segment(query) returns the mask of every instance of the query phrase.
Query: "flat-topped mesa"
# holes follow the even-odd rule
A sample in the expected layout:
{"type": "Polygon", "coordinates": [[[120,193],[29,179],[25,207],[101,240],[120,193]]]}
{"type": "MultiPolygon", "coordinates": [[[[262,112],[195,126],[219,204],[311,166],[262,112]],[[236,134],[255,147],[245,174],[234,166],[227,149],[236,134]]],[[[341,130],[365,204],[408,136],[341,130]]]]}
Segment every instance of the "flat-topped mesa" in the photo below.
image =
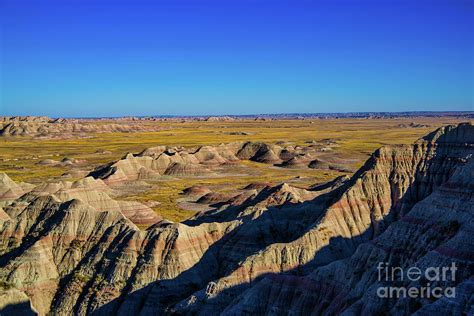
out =
{"type": "Polygon", "coordinates": [[[234,117],[228,116],[210,116],[204,119],[206,121],[212,122],[229,121],[234,121],[235,119],[234,117]]]}
{"type": "Polygon", "coordinates": [[[62,139],[66,138],[83,137],[90,133],[135,132],[160,131],[165,128],[155,124],[144,124],[130,120],[125,121],[117,120],[111,120],[101,123],[97,120],[61,119],[53,119],[46,117],[0,117],[0,136],[7,137],[14,137],[23,136],[41,138],[58,138],[62,139]]]}
{"type": "Polygon", "coordinates": [[[54,120],[46,116],[0,116],[0,122],[52,122],[56,120],[54,120]]]}

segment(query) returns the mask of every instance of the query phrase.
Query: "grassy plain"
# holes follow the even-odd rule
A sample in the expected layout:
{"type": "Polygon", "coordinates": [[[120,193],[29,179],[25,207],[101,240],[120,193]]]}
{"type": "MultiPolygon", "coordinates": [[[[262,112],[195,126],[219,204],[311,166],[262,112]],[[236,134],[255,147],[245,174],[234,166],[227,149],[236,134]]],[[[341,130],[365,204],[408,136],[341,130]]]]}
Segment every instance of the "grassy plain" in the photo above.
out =
{"type": "MultiPolygon", "coordinates": [[[[258,141],[270,143],[281,141],[293,145],[304,145],[313,140],[317,142],[326,139],[335,140],[338,145],[327,155],[334,159],[344,160],[354,169],[358,168],[375,149],[388,144],[408,144],[440,126],[460,122],[459,118],[442,118],[378,119],[319,119],[263,121],[245,120],[218,122],[184,121],[145,122],[142,124],[158,124],[165,129],[158,132],[112,133],[91,134],[89,138],[65,139],[37,139],[22,137],[0,138],[0,171],[6,172],[13,180],[34,183],[56,180],[72,167],[39,165],[38,161],[45,159],[62,160],[65,156],[85,161],[79,168],[85,171],[121,158],[128,152],[137,153],[148,147],[163,145],[184,146],[214,145],[237,141],[258,141]],[[413,122],[422,126],[414,128],[406,126],[413,122]],[[98,153],[99,149],[106,153],[98,153]]],[[[194,184],[203,184],[212,186],[220,190],[226,190],[238,188],[252,182],[262,181],[276,183],[283,181],[292,181],[302,186],[331,179],[343,173],[334,171],[278,168],[258,163],[246,162],[239,167],[249,169],[240,176],[226,176],[203,178],[183,178],[165,179],[152,183],[154,189],[135,195],[126,196],[123,198],[145,201],[150,199],[161,203],[153,209],[167,218],[178,221],[193,214],[193,212],[181,209],[177,204],[181,190],[194,184]]]]}

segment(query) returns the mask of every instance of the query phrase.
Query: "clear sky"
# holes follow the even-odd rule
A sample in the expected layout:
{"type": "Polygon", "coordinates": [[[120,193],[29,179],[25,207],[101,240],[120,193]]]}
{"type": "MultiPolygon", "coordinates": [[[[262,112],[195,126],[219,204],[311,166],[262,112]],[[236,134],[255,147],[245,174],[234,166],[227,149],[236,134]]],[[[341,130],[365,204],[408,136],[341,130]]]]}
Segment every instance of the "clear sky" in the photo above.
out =
{"type": "Polygon", "coordinates": [[[0,0],[1,43],[0,58],[0,115],[97,116],[243,114],[267,113],[440,110],[473,110],[474,96],[474,0],[414,0],[406,1],[384,0],[361,1],[273,0],[222,0],[216,1],[186,0],[93,0],[0,0]]]}

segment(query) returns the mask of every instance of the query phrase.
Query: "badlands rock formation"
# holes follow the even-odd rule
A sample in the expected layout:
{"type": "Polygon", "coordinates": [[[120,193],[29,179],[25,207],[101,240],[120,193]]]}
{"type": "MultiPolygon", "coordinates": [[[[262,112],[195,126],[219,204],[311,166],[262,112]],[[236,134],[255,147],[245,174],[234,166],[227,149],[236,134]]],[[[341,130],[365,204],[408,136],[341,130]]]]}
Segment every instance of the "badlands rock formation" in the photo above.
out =
{"type": "Polygon", "coordinates": [[[125,132],[156,131],[162,130],[164,128],[154,125],[147,125],[139,124],[133,120],[116,120],[105,122],[101,122],[88,120],[66,119],[53,119],[46,117],[8,117],[4,116],[0,118],[0,136],[6,137],[25,136],[47,138],[62,138],[81,137],[85,136],[89,133],[102,133],[125,132]]]}
{"type": "MultiPolygon", "coordinates": [[[[200,213],[182,223],[159,222],[145,230],[139,230],[123,213],[120,207],[108,208],[108,199],[99,194],[78,193],[88,184],[61,185],[24,194],[5,205],[0,220],[0,296],[9,300],[5,310],[18,306],[23,311],[61,315],[101,315],[222,314],[229,315],[254,314],[304,315],[311,314],[339,314],[356,315],[417,313],[421,315],[472,314],[472,272],[474,268],[474,160],[474,127],[469,124],[441,128],[410,146],[381,147],[351,178],[340,178],[305,190],[286,184],[270,187],[265,184],[253,184],[244,189],[250,193],[236,203],[232,196],[216,209],[200,213]],[[378,297],[375,291],[382,285],[377,278],[377,268],[379,261],[402,267],[441,267],[456,262],[456,279],[445,283],[457,289],[456,298],[422,298],[386,299],[378,297]]],[[[160,148],[115,162],[96,171],[93,175],[104,181],[87,178],[99,192],[107,193],[109,182],[139,179],[142,173],[162,175],[172,163],[213,161],[247,159],[278,162],[282,153],[271,146],[248,144],[221,145],[193,152],[160,148]]],[[[212,193],[203,188],[194,188],[191,192],[212,193]]],[[[422,285],[428,280],[421,278],[417,284],[400,283],[404,285],[422,285]]]]}
{"type": "MultiPolygon", "coordinates": [[[[246,160],[286,167],[302,167],[319,168],[311,163],[320,151],[319,146],[295,147],[289,146],[285,147],[263,143],[247,142],[235,142],[216,146],[204,146],[197,148],[182,148],[162,146],[149,148],[136,155],[129,153],[120,160],[98,168],[89,174],[95,178],[103,179],[106,183],[112,185],[140,179],[150,179],[157,178],[163,175],[174,176],[197,176],[212,173],[213,168],[246,160]]],[[[327,162],[324,169],[338,169],[327,162]]]]}
{"type": "Polygon", "coordinates": [[[33,188],[35,186],[27,183],[17,183],[11,180],[6,173],[0,173],[0,207],[8,202],[16,199],[33,188]]]}
{"type": "Polygon", "coordinates": [[[120,201],[112,198],[114,191],[101,180],[88,177],[73,182],[65,181],[44,183],[36,186],[30,184],[22,183],[18,184],[13,181],[5,174],[0,174],[0,203],[7,206],[18,201],[22,198],[31,197],[50,196],[56,200],[65,202],[75,199],[79,200],[92,207],[99,212],[110,210],[118,210],[135,224],[144,225],[150,225],[158,222],[162,219],[150,208],[140,203],[132,201],[120,201]]]}

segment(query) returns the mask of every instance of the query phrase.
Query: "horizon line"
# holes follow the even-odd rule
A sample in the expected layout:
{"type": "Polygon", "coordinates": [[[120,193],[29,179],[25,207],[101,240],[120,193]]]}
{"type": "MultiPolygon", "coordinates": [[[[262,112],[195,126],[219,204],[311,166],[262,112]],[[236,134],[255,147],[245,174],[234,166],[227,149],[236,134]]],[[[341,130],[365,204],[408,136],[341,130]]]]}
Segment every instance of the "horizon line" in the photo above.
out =
{"type": "Polygon", "coordinates": [[[330,116],[345,115],[349,116],[364,115],[390,115],[390,114],[410,116],[416,114],[437,114],[456,115],[454,114],[470,115],[474,114],[474,110],[469,111],[457,110],[436,110],[432,111],[364,111],[328,112],[300,112],[262,113],[240,114],[192,114],[188,115],[184,114],[178,114],[176,115],[172,114],[128,115],[106,116],[60,116],[38,115],[0,115],[0,117],[41,117],[43,116],[55,119],[63,118],[68,119],[84,119],[113,118],[125,118],[129,117],[144,118],[192,118],[215,117],[261,117],[284,116],[330,116]]]}

